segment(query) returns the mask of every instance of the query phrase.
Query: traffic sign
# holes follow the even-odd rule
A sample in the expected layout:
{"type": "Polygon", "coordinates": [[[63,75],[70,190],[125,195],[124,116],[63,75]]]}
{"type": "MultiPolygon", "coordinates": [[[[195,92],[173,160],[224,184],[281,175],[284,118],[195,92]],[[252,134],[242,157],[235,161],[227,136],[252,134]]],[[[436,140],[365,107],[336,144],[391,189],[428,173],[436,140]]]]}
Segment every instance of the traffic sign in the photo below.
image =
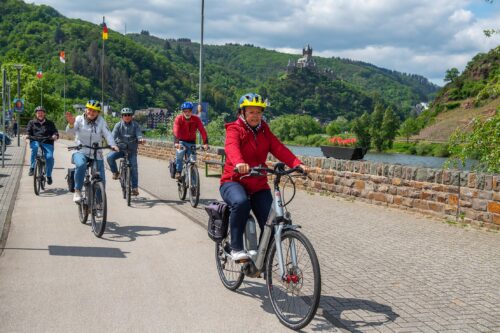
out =
{"type": "Polygon", "coordinates": [[[14,102],[14,111],[20,113],[22,113],[24,110],[24,99],[22,98],[15,98],[13,102],[14,102]]]}

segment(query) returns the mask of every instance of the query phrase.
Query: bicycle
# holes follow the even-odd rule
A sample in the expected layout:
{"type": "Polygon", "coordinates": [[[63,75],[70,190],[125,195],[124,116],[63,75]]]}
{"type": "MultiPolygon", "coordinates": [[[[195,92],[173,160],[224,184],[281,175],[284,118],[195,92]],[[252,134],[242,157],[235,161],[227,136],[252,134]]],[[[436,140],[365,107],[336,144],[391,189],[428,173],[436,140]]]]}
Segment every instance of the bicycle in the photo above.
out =
{"type": "MultiPolygon", "coordinates": [[[[180,200],[185,200],[189,188],[189,200],[192,207],[196,208],[199,202],[200,188],[199,178],[199,174],[198,169],[196,163],[196,150],[204,149],[201,146],[192,146],[190,148],[192,152],[188,159],[188,153],[184,154],[182,171],[181,172],[181,177],[177,181],[178,192],[180,200]]],[[[185,146],[181,145],[179,149],[184,150],[188,149],[185,146]]]]}
{"type": "Polygon", "coordinates": [[[129,160],[129,145],[137,141],[135,138],[134,140],[126,142],[122,142],[118,144],[120,150],[124,152],[124,157],[120,161],[119,172],[120,176],[119,177],[120,183],[122,190],[123,198],[127,200],[127,205],[130,206],[131,204],[132,189],[131,178],[132,166],[129,160]]]}
{"type": "Polygon", "coordinates": [[[100,148],[96,142],[92,146],[82,145],[68,147],[68,150],[79,150],[83,148],[90,148],[93,152],[93,158],[88,158],[83,186],[81,190],[81,199],[78,205],[79,219],[82,224],[86,224],[89,213],[91,216],[91,220],[92,230],[96,237],[100,238],[105,230],[107,215],[107,202],[105,188],[103,181],[99,172],[97,161],[97,150],[110,149],[112,148],[109,146],[101,146],[100,148]]]}
{"type": "Polygon", "coordinates": [[[216,263],[219,276],[224,286],[228,289],[233,291],[240,287],[245,276],[250,277],[264,277],[271,302],[275,313],[282,324],[291,329],[297,330],[306,326],[314,318],[319,304],[321,291],[321,278],[319,262],[311,242],[297,229],[301,227],[292,223],[291,214],[283,208],[290,203],[295,195],[295,184],[290,175],[295,172],[303,173],[302,169],[298,167],[286,170],[283,163],[276,163],[274,168],[260,167],[252,167],[248,176],[266,176],[267,173],[275,176],[274,183],[274,201],[267,222],[262,233],[260,243],[257,248],[257,238],[255,232],[255,220],[250,213],[244,235],[244,246],[250,258],[235,262],[231,257],[230,232],[222,242],[216,243],[215,250],[216,263]],[[281,191],[279,186],[282,176],[288,176],[293,186],[293,194],[290,200],[283,205],[281,191]]]}
{"type": "Polygon", "coordinates": [[[34,192],[37,197],[40,193],[40,190],[45,190],[46,176],[46,161],[45,152],[41,144],[52,137],[48,136],[40,137],[31,136],[30,139],[38,142],[37,154],[35,160],[33,176],[33,180],[34,192]]]}

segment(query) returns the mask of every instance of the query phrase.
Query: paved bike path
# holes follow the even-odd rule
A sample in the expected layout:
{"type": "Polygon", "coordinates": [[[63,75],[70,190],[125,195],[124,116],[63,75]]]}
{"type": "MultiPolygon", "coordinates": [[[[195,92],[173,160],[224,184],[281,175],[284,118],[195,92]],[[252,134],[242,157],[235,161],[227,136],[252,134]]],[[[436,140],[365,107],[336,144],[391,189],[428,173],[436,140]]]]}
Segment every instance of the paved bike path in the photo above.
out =
{"type": "MultiPolygon", "coordinates": [[[[206,235],[206,231],[168,203],[143,192],[130,208],[122,198],[118,182],[111,180],[111,174],[107,172],[108,227],[101,240],[92,235],[90,225],[79,224],[76,205],[72,201],[72,194],[67,192],[64,178],[71,157],[62,142],[56,143],[54,183],[38,197],[34,195],[32,177],[27,177],[27,167],[21,177],[8,239],[0,261],[0,332],[234,332],[284,332],[288,330],[278,322],[267,299],[265,285],[259,280],[249,282],[237,293],[226,290],[221,284],[215,268],[213,243],[206,235]]],[[[330,322],[318,316],[305,331],[321,330],[339,332],[330,322]]]]}
{"type": "MultiPolygon", "coordinates": [[[[445,223],[420,215],[342,198],[308,194],[299,190],[289,208],[294,222],[302,226],[302,231],[312,241],[320,261],[323,285],[320,309],[331,322],[344,331],[355,332],[500,332],[500,234],[445,223]]],[[[200,206],[195,209],[187,201],[179,202],[175,183],[168,175],[167,161],[139,156],[140,186],[205,228],[208,219],[202,206],[213,200],[220,200],[218,189],[220,180],[216,177],[204,177],[204,170],[200,169],[201,181],[200,206]]],[[[291,191],[287,189],[284,196],[290,197],[291,191]]],[[[202,233],[202,239],[208,237],[202,233]]]]}

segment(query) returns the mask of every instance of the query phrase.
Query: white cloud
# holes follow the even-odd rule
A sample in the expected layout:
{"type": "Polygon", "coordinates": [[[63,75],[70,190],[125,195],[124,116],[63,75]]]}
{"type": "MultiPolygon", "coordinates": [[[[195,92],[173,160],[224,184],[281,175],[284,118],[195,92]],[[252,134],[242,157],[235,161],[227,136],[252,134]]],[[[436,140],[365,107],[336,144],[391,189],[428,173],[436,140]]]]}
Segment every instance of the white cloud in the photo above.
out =
{"type": "MultiPolygon", "coordinates": [[[[303,45],[309,43],[314,49],[314,55],[344,57],[372,63],[378,66],[403,72],[419,74],[427,77],[435,82],[439,82],[448,68],[453,67],[463,70],[468,60],[479,52],[484,52],[498,45],[498,37],[486,39],[482,31],[487,28],[498,28],[500,13],[485,19],[485,15],[475,15],[474,10],[482,9],[483,13],[497,7],[486,2],[477,2],[471,6],[473,0],[310,0],[220,0],[216,1],[205,1],[205,44],[220,44],[230,42],[243,44],[248,43],[267,48],[296,53],[300,53],[303,45]]],[[[49,4],[66,16],[101,23],[103,14],[112,29],[123,33],[126,23],[128,32],[147,30],[152,34],[164,38],[186,37],[199,42],[201,5],[199,0],[145,0],[141,1],[123,0],[100,1],[96,0],[33,0],[38,4],[49,4]]]]}

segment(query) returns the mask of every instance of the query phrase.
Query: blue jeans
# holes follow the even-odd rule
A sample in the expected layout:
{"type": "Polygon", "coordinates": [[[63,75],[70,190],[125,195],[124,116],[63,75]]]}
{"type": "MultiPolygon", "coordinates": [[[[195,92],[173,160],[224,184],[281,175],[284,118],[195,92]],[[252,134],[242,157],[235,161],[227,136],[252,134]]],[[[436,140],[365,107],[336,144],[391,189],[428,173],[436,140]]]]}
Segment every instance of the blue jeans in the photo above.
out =
{"type": "Polygon", "coordinates": [[[263,190],[248,196],[243,186],[237,182],[227,182],[221,185],[220,190],[221,197],[230,206],[230,215],[229,220],[231,236],[231,248],[236,251],[243,250],[243,236],[248,218],[251,210],[254,214],[258,223],[262,234],[265,225],[270,211],[273,200],[273,198],[270,190],[263,190]]]}
{"type": "Polygon", "coordinates": [[[186,148],[187,149],[181,150],[176,150],[176,169],[179,173],[182,171],[184,154],[187,153],[187,155],[188,159],[192,153],[196,156],[196,151],[191,149],[191,147],[196,146],[196,144],[190,143],[184,141],[180,141],[178,142],[186,148]]]}
{"type": "MultiPolygon", "coordinates": [[[[54,145],[43,143],[42,144],[41,143],[43,151],[44,150],[46,162],[46,175],[47,177],[51,177],[54,164],[53,151],[54,153],[54,145]]],[[[39,146],[39,142],[37,141],[32,141],[30,142],[31,154],[31,168],[34,168],[37,151],[39,146]]]]}
{"type": "MultiPolygon", "coordinates": [[[[129,160],[131,164],[131,178],[132,188],[138,188],[138,172],[137,153],[132,151],[129,155],[129,160]]],[[[117,167],[116,160],[125,156],[125,152],[123,151],[116,152],[112,151],[114,152],[109,153],[107,157],[107,161],[110,168],[111,172],[118,173],[118,169],[117,167]]]]}
{"type": "MultiPolygon", "coordinates": [[[[81,190],[83,186],[84,181],[87,162],[89,158],[85,155],[83,153],[75,152],[72,157],[73,162],[75,165],[75,190],[81,190]]],[[[97,160],[98,169],[102,180],[105,185],[105,171],[104,164],[103,160],[97,160]]]]}

